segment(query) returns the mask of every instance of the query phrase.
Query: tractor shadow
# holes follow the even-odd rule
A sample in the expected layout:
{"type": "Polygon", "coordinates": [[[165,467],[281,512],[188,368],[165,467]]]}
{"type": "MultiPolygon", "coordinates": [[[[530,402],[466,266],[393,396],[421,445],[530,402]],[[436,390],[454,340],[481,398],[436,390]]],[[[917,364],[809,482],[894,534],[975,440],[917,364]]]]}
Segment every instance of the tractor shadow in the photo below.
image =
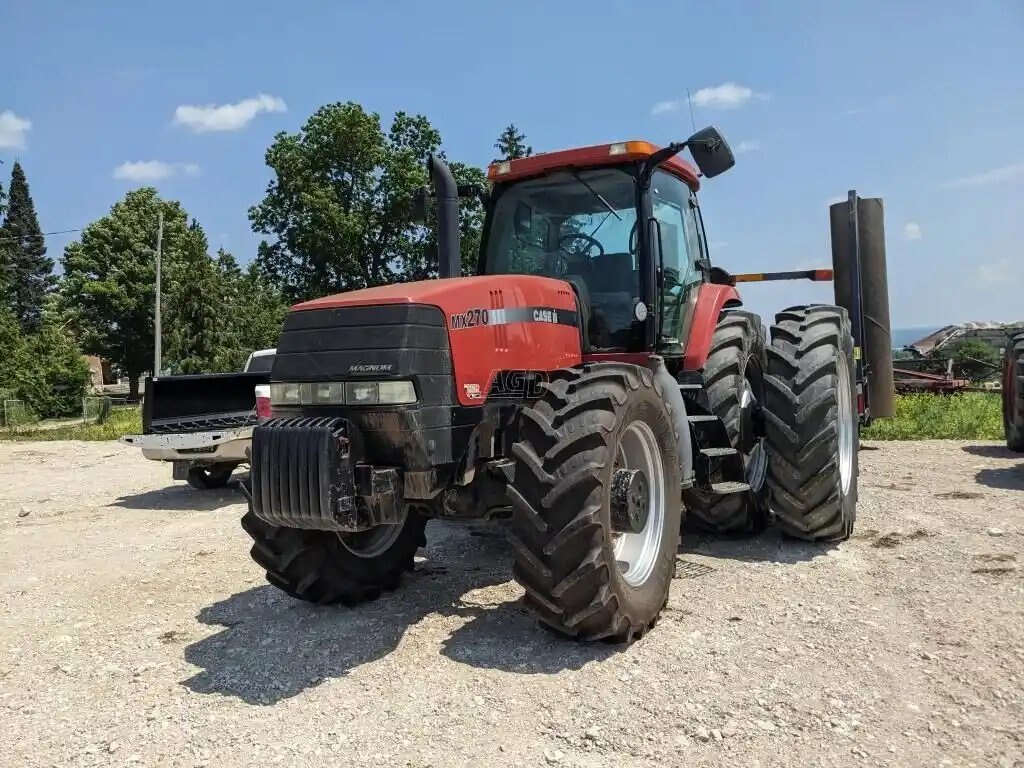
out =
{"type": "Polygon", "coordinates": [[[248,589],[200,610],[198,621],[221,630],[184,648],[184,660],[202,670],[181,683],[192,692],[234,697],[253,705],[272,705],[393,653],[407,634],[427,638],[449,623],[446,619],[469,619],[444,640],[443,653],[453,660],[470,665],[530,673],[553,673],[606,655],[612,651],[587,649],[544,633],[518,600],[521,590],[509,583],[511,558],[503,532],[495,527],[473,528],[436,522],[429,523],[427,557],[404,580],[400,589],[370,603],[351,608],[340,606],[318,607],[293,599],[269,585],[248,589]]]}
{"type": "Polygon", "coordinates": [[[770,528],[761,534],[754,536],[728,538],[686,531],[682,537],[678,553],[683,559],[677,561],[677,578],[686,578],[685,574],[698,564],[685,560],[687,555],[697,555],[709,558],[747,562],[769,562],[791,564],[806,562],[825,556],[840,543],[811,543],[785,537],[775,529],[770,528]]]}
{"type": "Polygon", "coordinates": [[[979,470],[975,476],[976,482],[991,488],[999,489],[1024,491],[1024,462],[1014,467],[989,468],[979,470]]]}
{"type": "MultiPolygon", "coordinates": [[[[1006,466],[980,469],[976,472],[975,477],[976,482],[990,488],[1008,490],[1024,490],[1024,463],[1017,463],[1016,466],[1006,466]]],[[[978,457],[1020,461],[1021,454],[1010,450],[1006,447],[1001,445],[971,445],[963,447],[962,451],[978,457]]]]}
{"type": "Polygon", "coordinates": [[[197,490],[182,482],[160,489],[125,495],[106,505],[128,510],[181,511],[194,511],[207,512],[246,502],[245,497],[238,488],[238,480],[234,479],[224,488],[205,490],[197,490]]]}

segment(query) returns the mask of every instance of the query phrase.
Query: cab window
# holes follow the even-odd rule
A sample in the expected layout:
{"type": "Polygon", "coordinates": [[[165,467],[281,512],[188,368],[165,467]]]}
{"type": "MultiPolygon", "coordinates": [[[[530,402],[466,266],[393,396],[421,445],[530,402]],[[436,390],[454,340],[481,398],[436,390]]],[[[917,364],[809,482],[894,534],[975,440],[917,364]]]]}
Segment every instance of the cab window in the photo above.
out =
{"type": "Polygon", "coordinates": [[[698,262],[703,257],[698,226],[693,205],[693,194],[687,184],[674,176],[659,170],[653,175],[650,188],[653,213],[659,224],[661,256],[664,273],[664,282],[661,296],[662,328],[659,346],[673,348],[682,343],[684,314],[685,305],[691,293],[704,279],[698,262]]]}

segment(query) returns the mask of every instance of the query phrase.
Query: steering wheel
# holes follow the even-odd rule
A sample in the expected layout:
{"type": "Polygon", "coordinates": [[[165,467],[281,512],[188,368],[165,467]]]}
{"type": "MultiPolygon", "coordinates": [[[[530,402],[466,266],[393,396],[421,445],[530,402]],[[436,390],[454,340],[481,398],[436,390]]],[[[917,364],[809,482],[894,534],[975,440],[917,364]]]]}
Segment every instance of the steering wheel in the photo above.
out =
{"type": "Polygon", "coordinates": [[[563,241],[576,240],[585,240],[588,244],[587,253],[592,247],[597,247],[599,252],[598,256],[605,256],[605,250],[601,242],[589,235],[582,233],[569,233],[560,237],[558,241],[558,249],[570,253],[563,245],[563,241]]]}

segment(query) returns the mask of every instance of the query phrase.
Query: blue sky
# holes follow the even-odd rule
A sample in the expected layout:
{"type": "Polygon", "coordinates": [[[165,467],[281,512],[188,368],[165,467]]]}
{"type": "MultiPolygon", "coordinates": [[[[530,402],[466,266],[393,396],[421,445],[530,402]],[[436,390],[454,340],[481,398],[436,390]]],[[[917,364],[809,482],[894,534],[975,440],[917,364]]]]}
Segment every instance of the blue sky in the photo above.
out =
{"type": "MultiPolygon", "coordinates": [[[[5,75],[0,82],[0,160],[24,163],[44,231],[77,228],[106,212],[140,174],[166,174],[152,183],[200,219],[214,247],[223,245],[248,262],[259,239],[249,231],[245,210],[260,200],[268,177],[262,155],[277,130],[295,131],[318,105],[352,99],[387,118],[397,110],[425,113],[439,129],[450,157],[483,165],[493,156],[492,143],[504,125],[514,120],[537,151],[638,137],[662,143],[690,134],[687,88],[694,96],[697,124],[717,124],[740,154],[736,168],[704,185],[702,207],[715,262],[735,272],[825,266],[829,261],[828,202],[852,189],[885,199],[892,319],[897,327],[974,320],[1024,320],[1024,4],[1014,0],[984,2],[752,2],[732,4],[657,1],[461,2],[190,2],[78,3],[39,0],[5,5],[5,75]],[[236,105],[227,110],[181,109],[212,106],[236,105]]],[[[798,282],[745,288],[748,305],[766,315],[791,302],[829,300],[830,286],[798,282]]],[[[69,236],[48,238],[50,254],[58,258],[69,236]]]]}

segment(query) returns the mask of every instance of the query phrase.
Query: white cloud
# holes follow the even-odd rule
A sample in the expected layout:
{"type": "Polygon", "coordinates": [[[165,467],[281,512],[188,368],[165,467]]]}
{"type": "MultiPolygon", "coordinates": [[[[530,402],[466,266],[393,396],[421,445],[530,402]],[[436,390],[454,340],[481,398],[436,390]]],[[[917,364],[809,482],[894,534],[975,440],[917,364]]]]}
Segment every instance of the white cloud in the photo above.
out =
{"type": "Polygon", "coordinates": [[[741,107],[751,99],[755,97],[762,100],[768,100],[768,96],[764,94],[756,94],[751,88],[737,84],[732,81],[718,86],[702,88],[693,94],[692,101],[695,106],[705,108],[731,109],[741,107]]]}
{"type": "Polygon", "coordinates": [[[197,133],[225,131],[237,131],[246,127],[261,112],[273,113],[286,111],[287,107],[282,99],[264,94],[260,94],[254,98],[249,98],[233,104],[215,105],[180,105],[175,110],[174,122],[187,127],[197,133]]]}
{"type": "Polygon", "coordinates": [[[904,239],[908,241],[914,241],[922,239],[922,231],[920,226],[914,222],[909,222],[904,225],[903,229],[904,239]]]}
{"type": "Polygon", "coordinates": [[[167,163],[162,161],[153,160],[147,161],[125,162],[115,168],[113,174],[114,179],[134,181],[155,181],[165,179],[179,174],[191,176],[197,175],[200,170],[198,165],[191,163],[167,163]]]}
{"type": "Polygon", "coordinates": [[[1008,256],[991,263],[979,265],[976,270],[979,280],[983,283],[992,285],[1001,284],[1005,284],[1007,278],[1012,272],[1013,264],[1008,256]]]}
{"type": "Polygon", "coordinates": [[[651,114],[656,115],[678,111],[683,104],[678,100],[664,100],[656,103],[651,109],[651,114]]]}
{"type": "Polygon", "coordinates": [[[979,173],[957,178],[944,182],[941,186],[948,189],[965,188],[973,188],[985,186],[1024,177],[1024,161],[1004,166],[979,173]]]}
{"type": "Polygon", "coordinates": [[[742,154],[757,151],[761,148],[760,142],[752,140],[745,141],[741,141],[735,146],[734,151],[735,154],[742,154]]]}
{"type": "MultiPolygon", "coordinates": [[[[729,82],[718,86],[702,88],[694,93],[691,98],[692,104],[696,107],[715,109],[731,109],[740,107],[753,98],[764,101],[768,100],[770,96],[766,94],[756,93],[748,87],[729,82]]],[[[679,111],[687,105],[686,99],[671,99],[656,102],[651,109],[652,116],[679,111]]]]}
{"type": "Polygon", "coordinates": [[[21,149],[25,148],[25,138],[32,125],[30,120],[19,117],[11,110],[0,111],[0,148],[21,149]]]}

